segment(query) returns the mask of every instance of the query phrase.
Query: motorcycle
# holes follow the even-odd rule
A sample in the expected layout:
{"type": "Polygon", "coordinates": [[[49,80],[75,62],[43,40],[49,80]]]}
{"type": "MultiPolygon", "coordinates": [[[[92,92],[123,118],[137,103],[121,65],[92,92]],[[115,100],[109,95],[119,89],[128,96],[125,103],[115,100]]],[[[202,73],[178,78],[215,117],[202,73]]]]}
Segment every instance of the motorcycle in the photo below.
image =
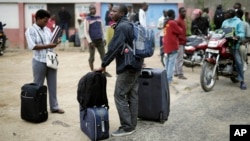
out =
{"type": "Polygon", "coordinates": [[[5,44],[7,39],[6,35],[3,30],[3,27],[7,25],[6,24],[2,24],[2,22],[0,22],[0,55],[1,57],[4,53],[6,47],[5,44]]]}
{"type": "Polygon", "coordinates": [[[214,32],[211,36],[208,42],[208,46],[205,52],[205,56],[203,65],[201,70],[200,79],[201,86],[204,91],[207,92],[211,91],[219,77],[220,76],[226,77],[230,78],[233,83],[237,83],[238,82],[237,77],[238,74],[235,67],[235,63],[233,54],[231,54],[230,47],[238,41],[234,39],[233,40],[234,34],[234,29],[232,28],[225,28],[223,29],[219,29],[214,32]]]}
{"type": "Polygon", "coordinates": [[[184,47],[183,64],[184,66],[189,67],[201,66],[204,58],[206,48],[207,48],[208,41],[208,37],[207,37],[203,35],[192,35],[187,37],[187,42],[185,46],[184,47]]]}

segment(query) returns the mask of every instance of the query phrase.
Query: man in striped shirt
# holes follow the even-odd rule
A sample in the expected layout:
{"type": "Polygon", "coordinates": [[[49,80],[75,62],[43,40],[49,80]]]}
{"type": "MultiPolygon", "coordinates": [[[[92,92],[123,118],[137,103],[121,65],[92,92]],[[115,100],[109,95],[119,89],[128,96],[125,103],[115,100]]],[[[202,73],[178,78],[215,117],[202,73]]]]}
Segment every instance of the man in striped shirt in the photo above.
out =
{"type": "Polygon", "coordinates": [[[63,114],[64,110],[60,109],[57,100],[57,71],[58,70],[47,67],[46,62],[46,53],[49,51],[53,51],[53,50],[57,45],[57,43],[51,43],[52,33],[49,28],[46,27],[47,22],[50,17],[50,14],[45,10],[41,9],[36,12],[36,22],[26,30],[25,34],[29,50],[33,50],[32,68],[33,72],[34,82],[35,83],[39,85],[43,85],[44,83],[45,78],[46,78],[48,87],[49,95],[49,99],[50,109],[52,113],[58,113],[63,114]]]}

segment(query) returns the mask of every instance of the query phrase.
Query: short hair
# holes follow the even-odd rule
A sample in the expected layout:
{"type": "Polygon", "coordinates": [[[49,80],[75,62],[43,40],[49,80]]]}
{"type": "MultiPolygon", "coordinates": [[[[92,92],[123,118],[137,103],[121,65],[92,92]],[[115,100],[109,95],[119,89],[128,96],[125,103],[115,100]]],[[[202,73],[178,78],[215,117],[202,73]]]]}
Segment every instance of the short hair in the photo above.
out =
{"type": "Polygon", "coordinates": [[[209,12],[209,8],[205,8],[204,7],[203,12],[207,12],[208,13],[209,12]]]}
{"type": "Polygon", "coordinates": [[[149,5],[145,2],[142,4],[142,7],[147,6],[149,5]]]}
{"type": "Polygon", "coordinates": [[[37,11],[35,15],[35,19],[37,20],[38,18],[42,19],[46,17],[49,18],[50,18],[50,13],[47,11],[43,9],[41,9],[37,11]]]}
{"type": "Polygon", "coordinates": [[[184,7],[180,7],[179,10],[179,14],[182,10],[186,10],[185,9],[184,7]]]}
{"type": "Polygon", "coordinates": [[[94,4],[90,4],[89,7],[89,9],[96,8],[94,4]]]}
{"type": "Polygon", "coordinates": [[[241,3],[237,2],[233,5],[235,5],[239,6],[240,9],[241,7],[241,3]]]}
{"type": "Polygon", "coordinates": [[[227,13],[231,16],[229,17],[233,17],[237,14],[236,13],[234,9],[230,9],[225,12],[226,13],[227,13]]]}
{"type": "Polygon", "coordinates": [[[175,14],[174,10],[171,9],[167,11],[168,18],[169,17],[173,17],[175,14]]]}
{"type": "Polygon", "coordinates": [[[127,6],[124,4],[120,4],[118,5],[119,7],[119,12],[124,13],[124,15],[127,15],[128,11],[127,6]]]}

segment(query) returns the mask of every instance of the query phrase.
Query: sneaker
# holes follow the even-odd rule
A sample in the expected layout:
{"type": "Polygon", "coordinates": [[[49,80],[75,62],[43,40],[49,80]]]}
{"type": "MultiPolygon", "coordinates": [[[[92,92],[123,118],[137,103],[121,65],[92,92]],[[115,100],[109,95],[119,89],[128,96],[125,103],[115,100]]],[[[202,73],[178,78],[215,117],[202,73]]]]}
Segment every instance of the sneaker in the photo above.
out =
{"type": "Polygon", "coordinates": [[[112,75],[110,73],[106,72],[102,73],[107,77],[112,77],[112,75]]]}
{"type": "Polygon", "coordinates": [[[241,90],[246,90],[247,88],[246,84],[243,82],[241,82],[240,85],[241,90]]]}
{"type": "Polygon", "coordinates": [[[114,131],[111,135],[115,137],[119,137],[129,135],[135,132],[135,130],[130,131],[126,131],[122,128],[117,129],[119,130],[114,131]]]}

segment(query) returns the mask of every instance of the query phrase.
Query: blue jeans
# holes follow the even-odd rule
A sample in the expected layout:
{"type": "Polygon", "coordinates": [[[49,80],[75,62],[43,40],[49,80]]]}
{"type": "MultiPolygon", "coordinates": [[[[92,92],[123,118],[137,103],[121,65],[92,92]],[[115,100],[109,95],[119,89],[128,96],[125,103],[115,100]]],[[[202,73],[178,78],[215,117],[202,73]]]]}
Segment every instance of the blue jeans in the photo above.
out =
{"type": "Polygon", "coordinates": [[[138,108],[138,90],[139,82],[138,84],[139,71],[136,72],[134,71],[125,70],[125,71],[119,74],[118,74],[115,87],[115,95],[114,93],[115,102],[119,117],[121,126],[125,131],[130,131],[134,130],[137,124],[138,108]]]}
{"type": "Polygon", "coordinates": [[[169,83],[171,83],[173,79],[173,75],[175,64],[176,59],[177,55],[177,51],[173,51],[175,52],[171,52],[169,55],[168,53],[166,57],[165,55],[165,67],[167,74],[167,79],[169,83]]]}
{"type": "Polygon", "coordinates": [[[243,63],[240,53],[239,49],[232,49],[233,54],[234,56],[236,68],[236,70],[238,73],[238,79],[237,77],[238,81],[242,82],[240,81],[244,81],[244,74],[243,67],[243,63]]]}
{"type": "Polygon", "coordinates": [[[59,24],[59,25],[62,30],[65,30],[67,41],[69,38],[69,24],[66,22],[62,23],[59,24]]]}

